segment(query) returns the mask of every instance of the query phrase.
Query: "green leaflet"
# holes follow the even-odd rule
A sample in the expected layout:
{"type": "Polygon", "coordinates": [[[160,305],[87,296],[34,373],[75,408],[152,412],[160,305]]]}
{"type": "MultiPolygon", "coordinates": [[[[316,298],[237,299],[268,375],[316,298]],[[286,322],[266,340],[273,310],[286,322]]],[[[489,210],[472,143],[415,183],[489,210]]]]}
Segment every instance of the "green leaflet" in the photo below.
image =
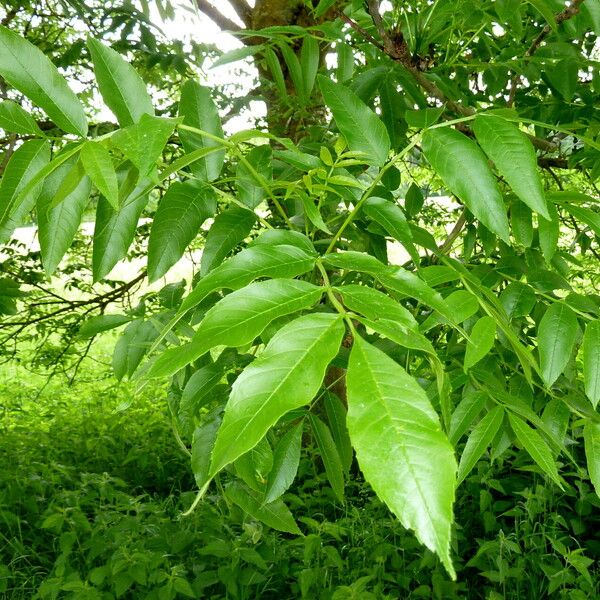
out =
{"type": "Polygon", "coordinates": [[[466,477],[477,463],[485,451],[490,445],[498,432],[504,419],[504,411],[502,407],[496,406],[477,424],[469,436],[461,457],[458,469],[457,480],[457,484],[460,484],[466,477]]]}
{"type": "Polygon", "coordinates": [[[542,377],[546,386],[550,387],[558,378],[568,363],[579,334],[579,328],[577,318],[572,309],[561,303],[554,303],[546,311],[539,324],[537,337],[542,377]]]}
{"type": "Polygon", "coordinates": [[[341,294],[343,302],[347,308],[355,312],[362,314],[369,319],[376,320],[382,318],[395,321],[399,323],[404,327],[416,330],[418,325],[414,317],[410,311],[387,295],[371,287],[351,284],[335,288],[336,292],[341,294]]]}
{"type": "Polygon", "coordinates": [[[363,209],[366,215],[384,228],[388,234],[401,243],[411,257],[415,265],[419,265],[420,261],[420,257],[412,241],[412,234],[404,213],[397,204],[383,198],[371,197],[365,203],[363,209]]]}
{"type": "Polygon", "coordinates": [[[296,477],[301,455],[301,449],[303,426],[303,421],[301,423],[290,429],[279,441],[275,449],[273,459],[273,466],[268,477],[267,488],[265,492],[265,503],[270,503],[280,497],[291,485],[296,477]]]}
{"type": "Polygon", "coordinates": [[[196,236],[205,220],[213,216],[217,209],[216,194],[208,184],[192,180],[182,182],[174,182],[169,188],[161,200],[152,224],[148,246],[148,273],[149,281],[153,282],[163,276],[182,256],[186,248],[196,236]]]}
{"type": "Polygon", "coordinates": [[[334,394],[329,392],[325,392],[323,401],[329,427],[337,449],[338,454],[342,463],[343,471],[348,475],[351,467],[353,456],[353,450],[346,423],[347,410],[341,400],[334,394]]]}
{"type": "Polygon", "coordinates": [[[158,118],[144,113],[140,118],[138,123],[116,131],[111,138],[112,143],[123,152],[124,156],[130,160],[138,169],[142,177],[147,176],[162,153],[165,146],[173,132],[176,122],[171,119],[158,118]]]}
{"type": "Polygon", "coordinates": [[[451,418],[449,432],[449,440],[454,447],[461,438],[468,430],[476,418],[483,409],[488,398],[484,392],[472,392],[464,396],[453,412],[451,418]]]}
{"type": "Polygon", "coordinates": [[[344,502],[344,472],[341,460],[336,445],[329,427],[320,419],[314,414],[310,413],[309,418],[311,426],[325,469],[328,480],[335,495],[340,502],[344,502]]]}
{"type": "Polygon", "coordinates": [[[215,219],[207,235],[205,245],[202,253],[200,273],[205,275],[217,266],[237,245],[248,236],[256,221],[256,216],[252,211],[237,207],[232,207],[220,213],[215,219]]]}
{"type": "Polygon", "coordinates": [[[129,316],[121,314],[104,314],[100,315],[97,315],[85,321],[79,329],[78,336],[83,339],[89,339],[94,337],[100,333],[116,328],[130,322],[133,319],[129,316]]]}
{"type": "Polygon", "coordinates": [[[139,218],[148,201],[148,196],[144,194],[140,195],[147,185],[147,180],[144,179],[137,183],[137,172],[136,168],[130,168],[126,174],[122,185],[123,197],[119,199],[121,207],[117,212],[104,197],[100,198],[97,205],[93,243],[93,254],[92,258],[93,276],[95,283],[109,274],[118,261],[125,258],[128,249],[133,241],[137,227],[139,218]],[[128,186],[128,181],[131,182],[132,187],[128,186]]]}
{"type": "MultiPolygon", "coordinates": [[[[188,80],[182,87],[178,115],[183,118],[183,124],[206,132],[219,138],[224,138],[223,131],[217,109],[212,99],[210,89],[202,86],[193,80],[188,80]]],[[[209,182],[215,180],[219,175],[224,164],[225,150],[221,149],[193,163],[190,167],[191,172],[200,180],[209,182]]],[[[179,134],[184,150],[188,153],[201,148],[210,148],[223,147],[218,141],[194,132],[180,128],[179,134]]]]}
{"type": "Polygon", "coordinates": [[[18,104],[11,100],[0,101],[0,128],[8,132],[21,133],[19,134],[43,136],[43,134],[34,118],[18,104]]]}
{"type": "Polygon", "coordinates": [[[216,290],[225,288],[234,290],[238,289],[259,278],[292,278],[309,271],[314,267],[315,259],[297,246],[285,245],[258,245],[244,249],[221,264],[201,278],[188,296],[184,298],[178,313],[183,313],[200,303],[207,295],[216,290]]]}
{"type": "Polygon", "coordinates": [[[598,497],[600,497],[600,423],[590,423],[585,423],[584,430],[584,438],[585,452],[589,476],[598,497]]]}
{"type": "Polygon", "coordinates": [[[322,383],[326,368],[337,353],[345,330],[340,315],[317,313],[303,316],[287,324],[276,333],[259,357],[245,369],[234,383],[212,456],[211,475],[215,474],[256,445],[279,419],[289,411],[307,404],[314,398],[322,383]]]}
{"type": "Polygon", "coordinates": [[[69,248],[77,232],[90,197],[91,187],[90,177],[85,176],[79,179],[74,189],[55,207],[50,206],[63,179],[71,168],[71,164],[65,163],[56,169],[45,181],[37,201],[37,210],[40,244],[42,260],[46,274],[50,276],[54,273],[62,258],[69,248]]]}
{"type": "Polygon", "coordinates": [[[155,337],[159,334],[154,324],[150,321],[139,319],[130,323],[121,335],[115,346],[112,361],[113,370],[117,379],[121,381],[125,376],[129,377],[133,374],[142,360],[155,337]]]}
{"type": "Polygon", "coordinates": [[[502,292],[499,299],[507,314],[510,319],[529,315],[533,309],[536,301],[535,293],[532,287],[526,284],[519,282],[511,282],[502,292]]]}
{"type": "Polygon", "coordinates": [[[600,320],[595,320],[590,322],[586,325],[583,343],[583,370],[586,394],[595,409],[600,399],[600,320]]]}
{"type": "Polygon", "coordinates": [[[346,251],[325,255],[322,259],[323,263],[332,267],[345,270],[352,270],[366,273],[376,278],[387,289],[400,295],[415,298],[433,308],[449,320],[454,319],[451,311],[440,294],[429,286],[415,274],[400,267],[385,265],[374,257],[364,253],[352,251],[346,251]]]}
{"type": "Polygon", "coordinates": [[[210,481],[208,475],[210,463],[210,455],[216,439],[218,429],[221,423],[220,410],[215,414],[211,413],[205,417],[202,423],[194,431],[192,441],[192,447],[191,466],[198,488],[201,488],[210,481]]]}
{"type": "Polygon", "coordinates": [[[320,48],[317,39],[311,35],[306,35],[303,40],[300,56],[300,61],[303,79],[303,87],[308,101],[313,90],[320,62],[320,48]]]}
{"type": "Polygon", "coordinates": [[[80,159],[87,174],[97,189],[102,194],[115,210],[118,210],[118,182],[116,174],[110,154],[100,143],[94,142],[87,142],[81,147],[80,159]]]}
{"type": "Polygon", "coordinates": [[[235,482],[226,487],[225,494],[228,499],[256,519],[279,531],[300,535],[301,533],[291,513],[288,508],[280,499],[268,504],[263,504],[262,498],[261,494],[236,482],[235,482]]]}
{"type": "Polygon", "coordinates": [[[122,127],[126,127],[140,121],[142,115],[154,115],[154,109],[144,83],[136,71],[120,54],[93,38],[89,38],[87,43],[94,66],[94,70],[99,89],[105,103],[113,113],[122,127]]]}
{"type": "Polygon", "coordinates": [[[11,85],[24,94],[34,103],[44,110],[57,126],[66,132],[85,137],[88,129],[87,121],[82,105],[52,62],[35,46],[14,32],[5,27],[0,25],[0,75],[11,85]]]}
{"type": "Polygon", "coordinates": [[[460,199],[481,223],[507,243],[509,243],[509,226],[505,206],[494,176],[487,163],[487,158],[478,146],[465,135],[448,127],[427,130],[423,135],[422,148],[428,161],[450,191],[460,199]]]}
{"type": "Polygon", "coordinates": [[[387,160],[391,145],[388,133],[383,123],[371,109],[353,92],[342,84],[335,83],[325,76],[317,76],[318,82],[326,104],[331,110],[337,126],[344,137],[350,150],[364,153],[365,161],[375,166],[382,166],[387,160]]]}
{"type": "Polygon", "coordinates": [[[298,231],[282,229],[267,229],[251,241],[248,245],[249,247],[258,246],[267,246],[288,245],[300,248],[310,255],[316,254],[314,246],[308,237],[298,231]]]}
{"type": "Polygon", "coordinates": [[[272,161],[273,157],[272,149],[270,145],[266,144],[253,148],[245,157],[245,161],[240,161],[237,166],[236,171],[236,184],[239,200],[250,209],[256,208],[267,196],[267,190],[257,180],[254,174],[247,165],[251,166],[254,172],[259,174],[268,182],[272,179],[273,171],[272,161]]]}
{"type": "Polygon", "coordinates": [[[470,334],[465,353],[464,364],[465,371],[469,369],[487,355],[493,347],[496,333],[496,322],[491,316],[483,316],[475,324],[470,334]]]}
{"type": "Polygon", "coordinates": [[[348,401],[348,427],[361,469],[376,493],[397,516],[405,527],[414,529],[419,540],[438,555],[450,575],[454,578],[455,574],[450,557],[450,542],[455,485],[456,464],[452,448],[441,429],[439,420],[424,391],[404,369],[380,350],[355,336],[347,373],[348,401]]]}
{"type": "Polygon", "coordinates": [[[5,168],[0,184],[0,244],[6,243],[10,238],[15,228],[21,225],[27,214],[31,211],[42,188],[42,180],[23,196],[22,192],[33,179],[50,161],[50,147],[48,142],[40,140],[30,140],[23,143],[12,155],[5,168]]]}
{"type": "Polygon", "coordinates": [[[531,247],[533,240],[532,210],[525,204],[515,199],[511,204],[510,216],[511,226],[514,238],[518,243],[527,248],[531,247]]]}
{"type": "Polygon", "coordinates": [[[545,218],[549,218],[542,182],[538,171],[536,154],[533,146],[527,137],[513,124],[500,117],[491,115],[480,115],[475,118],[473,125],[473,130],[479,144],[487,155],[494,163],[499,172],[504,178],[521,201],[545,218]]]}
{"type": "Polygon", "coordinates": [[[198,358],[215,346],[222,345],[237,347],[251,342],[275,319],[313,306],[321,297],[323,289],[307,282],[290,279],[274,279],[251,284],[226,296],[208,311],[190,343],[165,351],[152,366],[148,374],[149,377],[161,377],[170,375],[198,358]]]}
{"type": "Polygon", "coordinates": [[[510,425],[517,438],[520,443],[535,462],[561,489],[564,489],[562,483],[556,464],[546,443],[537,431],[526,424],[524,420],[509,412],[508,414],[510,425]]]}
{"type": "Polygon", "coordinates": [[[558,214],[556,208],[553,204],[548,204],[549,220],[541,219],[539,220],[538,225],[539,245],[546,260],[549,263],[556,252],[560,234],[560,224],[558,214]]]}

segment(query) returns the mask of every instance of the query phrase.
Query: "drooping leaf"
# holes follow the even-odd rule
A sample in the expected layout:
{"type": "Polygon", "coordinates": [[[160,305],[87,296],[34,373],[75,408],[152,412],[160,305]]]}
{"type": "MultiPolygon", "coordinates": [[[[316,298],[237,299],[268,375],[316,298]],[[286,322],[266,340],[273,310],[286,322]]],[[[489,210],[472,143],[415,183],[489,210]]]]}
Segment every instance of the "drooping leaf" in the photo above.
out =
{"type": "Polygon", "coordinates": [[[75,187],[61,201],[57,206],[51,206],[63,179],[69,172],[71,167],[70,163],[64,163],[45,180],[40,194],[37,200],[37,211],[40,245],[43,265],[47,275],[51,276],[55,271],[62,258],[70,247],[80,225],[86,207],[88,203],[91,190],[91,179],[85,175],[78,180],[75,187]]]}
{"type": "Polygon", "coordinates": [[[55,66],[39,49],[21,36],[5,27],[0,25],[0,75],[12,86],[24,94],[34,103],[44,110],[57,126],[66,132],[83,137],[87,134],[88,126],[83,107],[79,100],[55,66]]]}
{"type": "Polygon", "coordinates": [[[170,375],[198,358],[215,346],[222,345],[237,347],[251,342],[275,319],[313,306],[322,295],[323,289],[307,282],[290,279],[274,279],[251,284],[226,296],[207,312],[191,342],[183,346],[170,349],[163,353],[151,367],[148,377],[160,377],[170,375]]]}
{"type": "Polygon", "coordinates": [[[116,328],[130,322],[132,319],[130,316],[121,314],[103,314],[92,317],[84,322],[79,329],[78,336],[83,339],[88,339],[106,331],[116,328]]]}
{"type": "Polygon", "coordinates": [[[243,240],[248,236],[256,221],[256,216],[252,211],[237,207],[232,207],[218,214],[207,235],[202,255],[200,273],[205,275],[214,268],[243,240]]]}
{"type": "Polygon", "coordinates": [[[449,440],[453,446],[457,444],[460,439],[468,430],[478,415],[480,414],[484,407],[488,396],[483,392],[473,392],[465,395],[452,414],[450,423],[449,434],[449,440]]]}
{"type": "Polygon", "coordinates": [[[542,182],[538,171],[536,154],[532,143],[516,126],[502,118],[494,115],[478,115],[474,121],[473,130],[479,144],[521,201],[545,218],[549,218],[542,182]]]}
{"type": "Polygon", "coordinates": [[[138,319],[129,324],[120,337],[115,346],[112,361],[112,365],[116,378],[120,380],[126,376],[130,377],[135,371],[145,355],[154,339],[159,334],[155,326],[150,320],[138,319]]]}
{"type": "Polygon", "coordinates": [[[458,469],[457,484],[460,484],[466,477],[477,463],[485,451],[490,445],[498,432],[504,419],[504,411],[502,407],[496,406],[477,424],[469,436],[461,457],[458,469]]]}
{"type": "Polygon", "coordinates": [[[303,316],[287,324],[275,334],[259,357],[245,369],[234,383],[212,456],[211,475],[215,474],[256,445],[279,419],[289,411],[309,403],[320,388],[327,366],[337,353],[344,333],[344,328],[340,317],[334,314],[318,313],[303,316]]]}
{"type": "Polygon", "coordinates": [[[194,430],[192,442],[192,448],[191,465],[197,487],[201,488],[210,481],[208,475],[210,463],[210,455],[214,446],[218,429],[221,423],[220,411],[208,415],[198,427],[194,430]]]}
{"type": "Polygon", "coordinates": [[[123,152],[124,156],[130,160],[138,169],[142,177],[147,176],[160,156],[175,127],[175,121],[171,119],[166,119],[152,116],[144,113],[136,124],[117,131],[111,138],[112,143],[123,152]]]}
{"type": "Polygon", "coordinates": [[[549,220],[539,219],[538,226],[539,244],[543,254],[547,262],[550,262],[556,252],[560,234],[560,224],[558,214],[555,206],[551,202],[548,206],[549,220]]]}
{"type": "Polygon", "coordinates": [[[94,142],[87,142],[82,147],[80,155],[80,159],[87,174],[100,193],[102,194],[115,210],[118,210],[118,182],[116,174],[110,154],[100,143],[94,142]]]}
{"type": "Polygon", "coordinates": [[[348,368],[347,380],[348,392],[348,427],[361,470],[377,494],[397,516],[405,527],[414,529],[419,540],[437,554],[451,576],[455,576],[450,556],[450,541],[455,484],[456,464],[451,446],[441,429],[439,419],[422,388],[403,368],[380,350],[355,336],[348,368]]]}
{"type": "Polygon", "coordinates": [[[423,135],[422,148],[428,161],[450,191],[460,199],[482,224],[509,244],[509,225],[504,203],[493,174],[488,166],[486,156],[478,146],[464,134],[448,127],[427,130],[423,135]]]}
{"type": "Polygon", "coordinates": [[[584,429],[584,439],[587,467],[590,479],[598,497],[600,497],[600,423],[594,423],[590,422],[585,424],[584,429]]]}
{"type": "Polygon", "coordinates": [[[24,189],[33,179],[50,161],[50,147],[48,142],[40,140],[30,140],[23,143],[12,155],[5,168],[0,185],[0,245],[9,240],[15,228],[21,225],[27,214],[31,211],[42,188],[42,180],[27,193],[23,195],[24,189]]]}
{"type": "Polygon", "coordinates": [[[393,202],[380,198],[370,197],[364,205],[363,211],[373,220],[383,227],[390,236],[399,241],[409,254],[416,266],[420,263],[420,257],[413,243],[411,231],[405,216],[401,209],[393,202]]]}
{"type": "Polygon", "coordinates": [[[595,320],[587,323],[583,341],[583,370],[586,394],[595,409],[600,399],[600,320],[595,320]]]}
{"type": "Polygon", "coordinates": [[[200,303],[211,292],[224,288],[233,290],[238,289],[259,278],[292,278],[311,270],[315,263],[315,259],[297,246],[283,245],[258,245],[246,248],[221,264],[201,278],[191,292],[182,302],[179,312],[185,312],[200,303]]]}
{"type": "Polygon", "coordinates": [[[307,221],[311,223],[318,229],[329,235],[332,234],[326,223],[324,221],[317,205],[314,199],[307,194],[298,190],[298,194],[302,203],[305,217],[307,221]]]}
{"type": "Polygon", "coordinates": [[[265,503],[269,503],[279,498],[292,484],[296,476],[300,460],[303,426],[303,421],[301,423],[290,429],[280,440],[275,448],[273,460],[273,467],[268,477],[267,488],[265,492],[265,503]]]}
{"type": "Polygon", "coordinates": [[[161,277],[181,258],[187,247],[197,234],[203,222],[214,215],[217,206],[215,193],[209,185],[198,181],[190,180],[183,182],[174,182],[169,188],[161,200],[152,224],[148,246],[148,273],[149,281],[153,282],[161,277]]]}
{"type": "Polygon", "coordinates": [[[143,81],[134,68],[117,52],[93,38],[88,38],[87,44],[90,52],[99,89],[105,103],[117,118],[119,124],[124,128],[140,121],[142,115],[154,115],[154,108],[143,81]]]}
{"type": "Polygon", "coordinates": [[[210,401],[211,393],[215,387],[221,380],[223,376],[223,368],[219,365],[214,363],[210,363],[196,370],[188,381],[183,389],[179,405],[179,414],[195,415],[201,407],[210,401]]]}
{"type": "Polygon", "coordinates": [[[316,38],[311,35],[305,35],[300,54],[300,61],[303,79],[303,87],[308,99],[312,93],[314,86],[320,62],[320,51],[319,44],[316,38]]]}
{"type": "Polygon", "coordinates": [[[382,166],[387,159],[391,146],[390,139],[384,124],[370,108],[352,91],[343,85],[332,81],[328,77],[318,76],[319,86],[326,104],[331,109],[335,122],[346,141],[350,150],[364,153],[365,162],[377,166],[382,166]]]}
{"type": "Polygon", "coordinates": [[[513,236],[517,242],[527,248],[531,247],[533,240],[532,210],[523,202],[516,200],[511,203],[510,219],[513,236]]]}
{"type": "Polygon", "coordinates": [[[341,400],[334,394],[326,392],[323,400],[328,423],[332,435],[341,461],[344,473],[348,474],[351,467],[353,455],[353,450],[346,423],[347,410],[341,400]]]}
{"type": "Polygon", "coordinates": [[[5,100],[0,103],[0,128],[8,132],[11,132],[28,135],[36,135],[41,136],[43,134],[34,118],[18,104],[11,100],[5,100]]]}
{"type": "Polygon", "coordinates": [[[470,334],[466,349],[464,361],[464,368],[467,370],[484,358],[493,347],[496,333],[496,322],[491,316],[483,316],[475,324],[470,334]]]}
{"type": "Polygon", "coordinates": [[[549,387],[556,381],[565,368],[570,358],[578,336],[579,330],[577,318],[573,310],[563,303],[554,303],[546,311],[539,324],[537,337],[542,377],[545,383],[549,387]]]}
{"type": "Polygon", "coordinates": [[[326,472],[327,478],[336,497],[340,502],[344,502],[344,473],[342,463],[334,440],[330,430],[326,424],[318,417],[311,413],[309,416],[311,426],[326,472]]]}
{"type": "Polygon", "coordinates": [[[520,443],[535,462],[562,490],[563,488],[560,476],[558,472],[556,464],[549,449],[547,444],[537,431],[529,426],[526,422],[519,417],[509,412],[508,414],[511,427],[517,438],[520,443]]]}
{"type": "Polygon", "coordinates": [[[131,168],[125,176],[125,184],[131,178],[133,187],[129,192],[129,188],[124,188],[124,197],[119,199],[120,208],[117,212],[104,197],[100,198],[97,205],[93,243],[92,267],[94,281],[98,281],[108,275],[115,265],[126,256],[129,247],[134,239],[140,216],[148,201],[148,196],[140,194],[146,186],[147,180],[142,180],[137,183],[137,169],[131,168]]]}
{"type": "Polygon", "coordinates": [[[236,184],[239,200],[250,209],[256,208],[267,196],[267,190],[260,183],[257,179],[254,173],[260,174],[264,180],[269,181],[272,179],[272,161],[273,155],[271,146],[267,144],[258,146],[252,149],[245,157],[246,162],[242,161],[239,162],[236,169],[236,184]]]}
{"type": "Polygon", "coordinates": [[[238,483],[234,482],[226,488],[225,493],[228,499],[254,518],[277,530],[293,534],[301,534],[301,533],[291,513],[286,505],[279,499],[267,504],[263,504],[261,495],[257,492],[238,483]]]}
{"type": "MultiPolygon", "coordinates": [[[[193,80],[188,80],[182,87],[179,105],[179,116],[183,117],[183,124],[206,132],[219,138],[224,138],[221,123],[216,106],[212,99],[210,89],[202,86],[193,80]]],[[[219,176],[223,166],[225,155],[224,149],[211,154],[200,160],[193,163],[190,168],[195,177],[203,181],[211,182],[219,176]]],[[[188,153],[201,148],[223,147],[218,141],[209,137],[180,128],[179,134],[184,150],[188,153]]]]}

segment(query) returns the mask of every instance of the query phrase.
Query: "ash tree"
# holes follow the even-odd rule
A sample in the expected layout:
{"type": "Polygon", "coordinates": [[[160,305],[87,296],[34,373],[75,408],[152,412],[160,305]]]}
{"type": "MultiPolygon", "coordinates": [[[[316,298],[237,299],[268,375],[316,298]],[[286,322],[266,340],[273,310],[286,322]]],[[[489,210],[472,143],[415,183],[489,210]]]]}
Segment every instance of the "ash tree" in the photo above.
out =
{"type": "MultiPolygon", "coordinates": [[[[600,492],[600,395],[599,196],[600,4],[599,0],[393,1],[231,1],[228,13],[220,3],[197,0],[195,8],[238,37],[244,46],[224,54],[199,42],[190,49],[163,38],[149,18],[150,4],[30,3],[27,14],[6,6],[0,36],[2,179],[0,187],[0,243],[5,244],[0,283],[1,330],[7,358],[19,359],[8,345],[23,335],[68,350],[76,364],[98,332],[119,328],[113,359],[114,376],[168,388],[167,398],[179,443],[189,457],[199,492],[191,510],[217,485],[230,501],[276,530],[302,533],[284,498],[296,475],[304,441],[316,445],[336,501],[343,503],[345,482],[360,473],[390,510],[454,576],[453,509],[456,491],[478,467],[507,459],[561,491],[577,484],[586,498],[600,492]],[[251,60],[260,74],[252,91],[232,94],[206,86],[201,65],[232,63],[251,60]],[[203,249],[198,267],[190,279],[145,293],[144,284],[162,281],[190,247],[203,249]],[[222,122],[258,98],[267,105],[266,117],[256,128],[225,135],[222,122]],[[32,218],[39,229],[40,253],[23,254],[11,239],[14,229],[32,218]],[[135,254],[146,266],[133,281],[116,281],[110,273],[118,262],[135,254]],[[95,223],[91,244],[78,235],[79,222],[92,210],[95,223]],[[79,289],[77,300],[55,291],[66,279],[79,289]],[[97,97],[115,118],[98,124],[97,97]]],[[[155,5],[165,20],[184,9],[160,0],[155,5]]]]}

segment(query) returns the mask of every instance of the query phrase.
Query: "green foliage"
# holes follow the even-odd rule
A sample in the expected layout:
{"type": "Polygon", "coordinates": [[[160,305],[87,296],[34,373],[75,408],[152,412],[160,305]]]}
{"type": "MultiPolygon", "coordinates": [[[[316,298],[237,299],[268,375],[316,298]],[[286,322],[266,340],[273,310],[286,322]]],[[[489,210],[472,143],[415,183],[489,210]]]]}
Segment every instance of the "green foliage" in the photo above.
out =
{"type": "MultiPolygon", "coordinates": [[[[462,566],[454,499],[463,486],[480,499],[482,514],[501,514],[489,505],[490,488],[505,495],[503,511],[515,515],[518,494],[558,494],[597,506],[598,472],[598,268],[600,224],[597,214],[599,79],[592,30],[597,30],[597,4],[531,2],[459,3],[418,1],[380,10],[378,2],[305,3],[297,20],[282,21],[261,2],[240,20],[259,30],[264,11],[279,23],[245,37],[251,47],[220,57],[221,65],[252,56],[260,70],[259,90],[267,105],[267,127],[225,136],[217,93],[186,76],[174,89],[152,82],[168,99],[149,93],[150,70],[135,68],[119,51],[92,37],[86,41],[99,93],[119,122],[89,128],[84,106],[40,47],[2,26],[0,72],[14,98],[42,109],[53,121],[42,130],[35,107],[30,117],[8,100],[0,111],[0,125],[10,128],[0,187],[0,240],[5,243],[36,207],[42,262],[47,278],[54,274],[73,242],[91,196],[96,212],[92,267],[94,282],[109,289],[86,301],[50,291],[55,312],[34,296],[46,283],[38,268],[19,265],[19,254],[9,244],[0,298],[9,334],[65,316],[72,335],[83,341],[108,328],[124,326],[111,359],[115,375],[158,388],[170,376],[168,403],[177,444],[190,456],[198,494],[186,513],[189,517],[216,485],[221,501],[288,535],[310,532],[314,524],[298,498],[286,504],[296,473],[302,478],[302,447],[320,457],[332,504],[351,503],[344,489],[360,471],[375,493],[443,566],[450,577],[474,564],[495,584],[526,573],[527,561],[510,568],[504,554],[523,555],[520,545],[500,534],[462,566]],[[169,275],[187,250],[202,249],[199,272],[186,281],[139,293],[120,315],[103,314],[108,305],[127,296],[146,276],[151,284],[169,275]],[[106,278],[119,260],[143,256],[148,266],[129,285],[106,278]],[[484,468],[503,468],[505,459],[527,481],[545,481],[545,488],[489,480],[484,468]],[[15,317],[19,306],[29,306],[29,321],[15,317]],[[324,59],[335,43],[337,67],[324,59]]],[[[576,584],[594,594],[590,559],[557,535],[550,542],[562,563],[545,564],[545,593],[576,584]]],[[[165,594],[193,597],[200,592],[175,568],[164,581],[165,594]]],[[[330,597],[368,597],[367,580],[358,577],[330,597]]],[[[87,581],[73,579],[57,589],[95,597],[87,581]]],[[[299,576],[300,596],[311,597],[311,566],[299,576]]],[[[442,580],[434,595],[459,594],[460,584],[442,580]]],[[[217,577],[232,597],[244,595],[217,568],[217,577]]],[[[146,28],[141,34],[144,46],[157,44],[146,28]]],[[[332,565],[343,563],[338,551],[330,551],[332,565]]]]}

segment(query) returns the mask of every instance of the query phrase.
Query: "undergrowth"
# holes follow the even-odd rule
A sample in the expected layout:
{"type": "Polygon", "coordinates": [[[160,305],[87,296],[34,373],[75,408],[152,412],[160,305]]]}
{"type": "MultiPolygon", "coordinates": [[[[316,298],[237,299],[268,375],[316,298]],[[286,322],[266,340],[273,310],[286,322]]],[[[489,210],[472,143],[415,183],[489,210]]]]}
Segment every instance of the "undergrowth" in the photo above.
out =
{"type": "MultiPolygon", "coordinates": [[[[303,457],[299,482],[286,497],[305,536],[297,537],[276,532],[244,515],[236,506],[229,506],[217,487],[189,518],[180,516],[194,498],[194,486],[187,458],[177,446],[166,411],[165,390],[148,387],[137,393],[131,384],[117,384],[101,365],[88,358],[79,380],[71,386],[55,377],[39,395],[43,380],[15,367],[0,370],[0,597],[11,600],[68,598],[81,600],[198,598],[243,600],[256,598],[357,600],[410,598],[579,599],[599,597],[600,518],[598,501],[585,481],[573,477],[564,493],[529,471],[516,469],[520,457],[508,455],[492,464],[483,461],[459,490],[454,548],[458,573],[458,582],[450,582],[436,558],[420,546],[374,497],[354,467],[345,505],[340,505],[328,488],[320,461],[309,450],[303,457]]],[[[103,344],[98,345],[92,358],[102,361],[103,344]]]]}

